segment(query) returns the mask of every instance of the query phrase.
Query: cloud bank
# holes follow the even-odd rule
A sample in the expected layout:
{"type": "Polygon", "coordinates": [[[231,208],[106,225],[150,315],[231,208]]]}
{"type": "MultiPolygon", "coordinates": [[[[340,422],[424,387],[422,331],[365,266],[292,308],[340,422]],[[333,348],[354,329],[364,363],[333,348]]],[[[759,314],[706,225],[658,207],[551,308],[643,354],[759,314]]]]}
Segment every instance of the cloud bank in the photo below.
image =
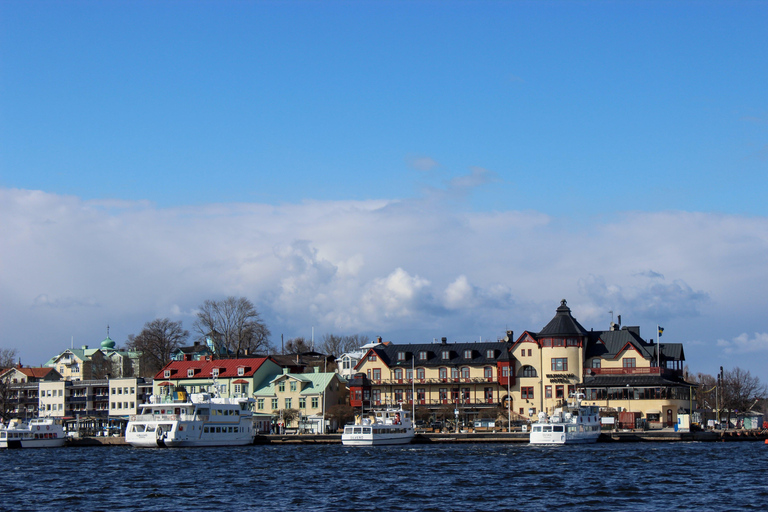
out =
{"type": "MultiPolygon", "coordinates": [[[[434,200],[428,195],[420,199],[319,202],[277,205],[251,204],[213,204],[192,208],[159,208],[147,202],[89,201],[39,191],[0,189],[0,264],[2,292],[1,346],[15,347],[30,364],[42,362],[71,343],[96,345],[106,334],[106,324],[112,325],[111,336],[121,342],[155,317],[170,317],[191,328],[195,309],[206,299],[245,295],[255,303],[273,332],[273,339],[326,332],[379,334],[396,342],[421,342],[444,336],[455,342],[497,338],[508,329],[538,331],[552,316],[561,298],[566,298],[579,321],[588,328],[607,328],[611,311],[623,315],[624,325],[642,325],[644,337],[652,337],[657,323],[665,326],[665,341],[692,343],[685,356],[695,371],[710,371],[721,355],[746,368],[768,359],[764,319],[764,290],[768,288],[768,219],[687,212],[625,213],[615,218],[598,218],[575,227],[570,221],[528,211],[476,212],[457,203],[434,200]],[[749,360],[737,358],[748,351],[753,355],[749,360]],[[735,333],[756,332],[752,338],[735,333]]],[[[476,167],[469,176],[448,186],[465,188],[494,179],[490,172],[476,167]]]]}

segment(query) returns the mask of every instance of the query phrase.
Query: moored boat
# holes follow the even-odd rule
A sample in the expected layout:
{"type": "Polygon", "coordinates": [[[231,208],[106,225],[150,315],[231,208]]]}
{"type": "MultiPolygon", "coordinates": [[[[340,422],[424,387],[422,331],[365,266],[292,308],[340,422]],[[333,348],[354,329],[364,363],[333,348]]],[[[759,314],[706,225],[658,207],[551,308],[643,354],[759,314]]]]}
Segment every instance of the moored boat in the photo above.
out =
{"type": "Polygon", "coordinates": [[[354,424],[347,424],[342,435],[342,444],[346,446],[362,446],[385,445],[408,444],[414,439],[415,433],[410,412],[399,408],[372,409],[364,417],[358,416],[354,424]]]}
{"type": "Polygon", "coordinates": [[[539,413],[537,422],[532,423],[529,444],[563,444],[592,443],[596,442],[600,434],[599,408],[594,406],[586,406],[580,405],[584,395],[580,393],[571,395],[568,404],[564,407],[555,409],[552,415],[548,416],[543,411],[539,413]]]}
{"type": "Polygon", "coordinates": [[[207,393],[191,394],[188,399],[185,392],[175,392],[173,401],[164,401],[154,395],[148,404],[141,405],[139,414],[131,416],[126,428],[126,442],[136,447],[182,447],[205,446],[233,446],[251,444],[257,432],[254,425],[253,405],[255,401],[250,398],[229,398],[213,397],[207,393]]]}
{"type": "Polygon", "coordinates": [[[20,419],[11,419],[7,426],[4,425],[0,426],[0,448],[31,448],[60,447],[64,445],[66,437],[62,423],[60,419],[46,417],[33,419],[27,422],[20,419]]]}

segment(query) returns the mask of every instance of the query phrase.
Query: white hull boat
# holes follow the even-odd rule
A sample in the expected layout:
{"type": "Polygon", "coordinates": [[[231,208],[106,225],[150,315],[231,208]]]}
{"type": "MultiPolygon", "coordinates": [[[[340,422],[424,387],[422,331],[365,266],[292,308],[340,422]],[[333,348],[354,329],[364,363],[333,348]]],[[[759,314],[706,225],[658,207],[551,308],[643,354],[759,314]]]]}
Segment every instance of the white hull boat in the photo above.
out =
{"type": "Polygon", "coordinates": [[[557,408],[553,414],[548,417],[544,412],[539,412],[538,421],[532,424],[529,444],[567,444],[590,443],[596,442],[600,435],[599,407],[590,406],[581,406],[582,394],[576,394],[571,397],[568,405],[563,408],[557,408]]]}
{"type": "Polygon", "coordinates": [[[0,426],[0,448],[35,448],[60,447],[64,445],[66,438],[63,426],[61,420],[52,418],[38,418],[27,422],[17,419],[12,419],[8,426],[0,426]]]}
{"type": "Polygon", "coordinates": [[[410,413],[400,408],[388,408],[379,410],[372,410],[366,418],[357,417],[355,424],[346,425],[342,437],[342,444],[346,446],[368,446],[410,444],[415,435],[410,413]]]}
{"type": "Polygon", "coordinates": [[[136,447],[190,447],[247,445],[253,443],[256,434],[253,418],[253,398],[225,398],[211,397],[208,393],[192,394],[190,400],[186,400],[186,394],[178,391],[173,401],[160,402],[159,397],[153,397],[155,403],[141,405],[139,414],[131,416],[126,429],[126,443],[136,447]]]}

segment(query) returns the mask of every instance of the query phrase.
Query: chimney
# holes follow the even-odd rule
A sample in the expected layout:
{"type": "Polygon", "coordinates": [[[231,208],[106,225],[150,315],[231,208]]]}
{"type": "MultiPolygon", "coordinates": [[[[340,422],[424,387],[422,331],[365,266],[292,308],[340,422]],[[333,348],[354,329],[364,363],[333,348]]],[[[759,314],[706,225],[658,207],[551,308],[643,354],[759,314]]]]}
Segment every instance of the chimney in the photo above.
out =
{"type": "Polygon", "coordinates": [[[377,336],[377,343],[380,343],[378,344],[382,343],[382,338],[381,336],[377,336]]]}
{"type": "Polygon", "coordinates": [[[447,344],[447,337],[442,337],[441,339],[441,343],[444,345],[447,344]]]}
{"type": "Polygon", "coordinates": [[[193,346],[196,347],[200,346],[200,341],[194,341],[193,346]]]}

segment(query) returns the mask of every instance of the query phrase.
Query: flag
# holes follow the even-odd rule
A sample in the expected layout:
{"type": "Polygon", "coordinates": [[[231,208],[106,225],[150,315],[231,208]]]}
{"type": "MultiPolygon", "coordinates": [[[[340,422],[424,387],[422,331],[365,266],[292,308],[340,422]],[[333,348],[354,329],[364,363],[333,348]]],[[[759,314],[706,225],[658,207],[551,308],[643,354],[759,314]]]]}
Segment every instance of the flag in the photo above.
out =
{"type": "Polygon", "coordinates": [[[664,329],[664,328],[659,326],[658,329],[658,335],[661,336],[662,336],[664,329]]]}

